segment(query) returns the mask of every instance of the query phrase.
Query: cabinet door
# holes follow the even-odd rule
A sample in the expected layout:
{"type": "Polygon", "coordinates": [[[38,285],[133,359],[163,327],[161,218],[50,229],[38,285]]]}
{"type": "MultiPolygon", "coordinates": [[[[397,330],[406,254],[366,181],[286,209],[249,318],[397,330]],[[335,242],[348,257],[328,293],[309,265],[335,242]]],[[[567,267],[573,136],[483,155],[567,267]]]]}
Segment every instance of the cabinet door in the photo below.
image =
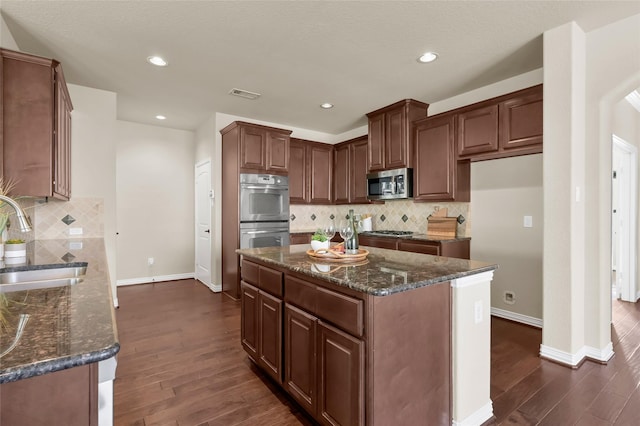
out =
{"type": "Polygon", "coordinates": [[[258,289],[255,287],[241,280],[241,343],[246,352],[258,363],[258,334],[259,332],[258,323],[259,318],[258,313],[258,289]]]}
{"type": "Polygon", "coordinates": [[[72,106],[60,66],[57,66],[55,73],[56,122],[55,120],[54,154],[55,160],[54,165],[53,190],[57,197],[69,200],[71,193],[71,114],[72,106]]]}
{"type": "Polygon", "coordinates": [[[364,425],[364,343],[357,339],[318,320],[318,419],[322,424],[333,425],[364,425]]]}
{"type": "Polygon", "coordinates": [[[385,114],[385,168],[388,169],[408,167],[408,151],[407,147],[408,137],[406,133],[406,113],[404,107],[399,109],[390,111],[385,114]]]}
{"type": "Polygon", "coordinates": [[[445,201],[455,199],[455,193],[456,175],[455,170],[456,164],[454,140],[454,115],[447,115],[421,121],[417,123],[414,130],[415,146],[415,156],[416,166],[414,170],[414,200],[445,201]]]}
{"type": "Polygon", "coordinates": [[[240,168],[245,168],[259,170],[266,170],[266,136],[267,132],[263,129],[256,128],[251,126],[241,126],[240,147],[240,168]]]}
{"type": "Polygon", "coordinates": [[[261,365],[269,375],[281,385],[282,382],[282,301],[267,293],[259,290],[259,357],[261,365]]]}
{"type": "Polygon", "coordinates": [[[485,107],[459,113],[457,119],[457,135],[458,155],[462,157],[476,154],[493,152],[498,150],[498,105],[492,105],[485,107]]]}
{"type": "Polygon", "coordinates": [[[317,204],[332,204],[333,157],[333,147],[329,145],[325,147],[320,144],[314,144],[309,147],[311,183],[310,199],[310,203],[317,204]]]}
{"type": "Polygon", "coordinates": [[[359,235],[359,244],[362,245],[372,247],[382,248],[395,250],[397,247],[397,238],[391,237],[388,238],[363,235],[359,235]]]}
{"type": "Polygon", "coordinates": [[[423,242],[413,241],[405,241],[401,240],[398,244],[398,250],[439,256],[440,254],[440,244],[436,243],[423,242]]]}
{"type": "Polygon", "coordinates": [[[337,204],[348,204],[350,200],[350,181],[349,177],[350,171],[350,144],[343,144],[335,148],[334,155],[334,167],[333,171],[334,175],[334,202],[337,204]]]}
{"type": "Polygon", "coordinates": [[[508,150],[539,145],[541,150],[542,146],[543,132],[543,95],[541,86],[531,93],[516,97],[500,103],[499,108],[501,132],[500,139],[502,149],[508,150]]]}
{"type": "Polygon", "coordinates": [[[382,170],[385,168],[385,161],[384,156],[385,150],[384,146],[385,130],[385,114],[380,114],[369,118],[368,127],[368,151],[369,171],[382,170]]]}
{"type": "Polygon", "coordinates": [[[290,142],[289,154],[290,152],[290,160],[288,173],[289,179],[289,184],[290,204],[305,204],[309,202],[308,189],[309,185],[307,167],[306,145],[304,142],[293,139],[290,142]]]}
{"type": "Polygon", "coordinates": [[[368,157],[367,153],[368,149],[368,142],[366,138],[362,139],[364,140],[356,141],[350,144],[350,203],[369,203],[367,196],[367,186],[366,175],[368,171],[368,157]]]}
{"type": "Polygon", "coordinates": [[[287,172],[289,164],[289,149],[290,139],[288,135],[274,132],[267,132],[266,147],[266,167],[267,171],[276,172],[287,172]]]}
{"type": "Polygon", "coordinates": [[[286,303],[285,308],[285,347],[284,351],[285,365],[285,374],[284,385],[289,393],[306,411],[315,417],[317,410],[316,365],[316,333],[317,319],[313,316],[286,303]]]}

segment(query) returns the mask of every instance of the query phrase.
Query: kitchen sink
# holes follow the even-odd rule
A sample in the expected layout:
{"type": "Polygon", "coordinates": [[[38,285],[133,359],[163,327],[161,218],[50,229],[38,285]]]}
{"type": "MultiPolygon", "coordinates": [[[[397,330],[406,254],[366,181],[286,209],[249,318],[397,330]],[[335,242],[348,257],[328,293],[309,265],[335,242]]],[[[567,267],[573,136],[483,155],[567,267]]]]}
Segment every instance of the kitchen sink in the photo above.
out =
{"type": "Polygon", "coordinates": [[[58,268],[29,270],[0,273],[0,293],[57,287],[74,285],[83,281],[82,277],[85,275],[87,267],[85,266],[66,267],[58,268]]]}

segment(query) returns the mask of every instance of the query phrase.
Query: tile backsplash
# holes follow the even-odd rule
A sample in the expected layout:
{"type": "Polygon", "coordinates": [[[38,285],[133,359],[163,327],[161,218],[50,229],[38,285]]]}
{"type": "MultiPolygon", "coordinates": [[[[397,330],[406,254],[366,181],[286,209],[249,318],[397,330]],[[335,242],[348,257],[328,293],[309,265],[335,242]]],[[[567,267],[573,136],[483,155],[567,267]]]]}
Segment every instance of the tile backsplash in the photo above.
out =
{"type": "Polygon", "coordinates": [[[50,239],[69,238],[71,229],[77,230],[81,229],[82,234],[70,235],[74,238],[100,238],[104,236],[104,203],[102,198],[81,198],[75,197],[70,201],[51,200],[47,201],[41,200],[37,201],[34,210],[35,239],[50,239]]]}
{"type": "Polygon", "coordinates": [[[292,232],[299,231],[312,231],[323,226],[333,219],[338,226],[339,220],[347,216],[349,210],[353,209],[355,214],[372,214],[373,230],[388,230],[411,231],[425,234],[427,230],[427,217],[443,207],[448,209],[447,217],[457,217],[461,215],[464,219],[463,223],[457,225],[457,237],[471,237],[470,214],[470,203],[416,203],[410,200],[388,201],[383,204],[335,205],[290,205],[290,212],[293,220],[290,221],[290,228],[292,232]]]}

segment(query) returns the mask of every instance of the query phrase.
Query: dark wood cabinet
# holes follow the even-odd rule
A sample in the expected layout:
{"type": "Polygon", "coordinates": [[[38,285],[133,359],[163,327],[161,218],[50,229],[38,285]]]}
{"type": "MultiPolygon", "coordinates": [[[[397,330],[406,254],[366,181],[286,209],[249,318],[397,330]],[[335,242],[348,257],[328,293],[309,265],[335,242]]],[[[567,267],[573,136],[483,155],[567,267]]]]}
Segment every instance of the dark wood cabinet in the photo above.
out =
{"type": "Polygon", "coordinates": [[[249,261],[243,260],[242,264],[243,270],[241,284],[241,343],[246,352],[275,380],[281,384],[283,379],[282,356],[283,305],[282,296],[282,274],[249,261]]]}
{"type": "Polygon", "coordinates": [[[259,173],[286,174],[287,168],[282,165],[288,165],[290,131],[268,127],[238,121],[230,124],[220,131],[222,138],[222,186],[222,247],[221,251],[222,267],[222,291],[233,299],[238,299],[240,295],[240,259],[235,251],[240,247],[240,234],[239,230],[240,214],[239,209],[240,173],[259,173]]]}
{"type": "Polygon", "coordinates": [[[364,342],[338,329],[320,321],[318,325],[318,371],[317,375],[318,385],[318,412],[317,416],[322,424],[331,425],[364,425],[364,342]]]}
{"type": "Polygon", "coordinates": [[[433,255],[447,257],[466,259],[470,259],[470,240],[456,240],[434,241],[411,239],[399,239],[397,249],[402,251],[406,251],[433,255]]]}
{"type": "Polygon", "coordinates": [[[362,204],[369,203],[367,196],[367,186],[366,175],[368,171],[368,139],[366,135],[358,138],[337,144],[334,151],[334,204],[362,204]]]}
{"type": "Polygon", "coordinates": [[[290,204],[331,204],[333,200],[333,145],[292,138],[290,144],[291,160],[289,169],[290,199],[290,204]]]}
{"type": "Polygon", "coordinates": [[[279,174],[287,173],[289,162],[289,136],[291,132],[289,131],[241,122],[235,122],[239,127],[239,138],[238,143],[240,144],[239,157],[239,163],[240,171],[250,173],[252,172],[257,173],[261,172],[279,174]]]}
{"type": "MultiPolygon", "coordinates": [[[[449,282],[386,296],[373,296],[335,285],[326,281],[256,261],[243,262],[243,287],[249,289],[246,303],[242,303],[243,324],[252,323],[255,330],[261,330],[260,319],[255,319],[256,314],[243,311],[260,305],[260,297],[267,292],[272,296],[266,304],[269,312],[274,311],[270,299],[282,300],[284,316],[283,323],[282,360],[284,367],[282,386],[291,397],[320,424],[332,426],[410,424],[451,425],[450,388],[451,361],[450,342],[451,315],[449,282]],[[261,288],[282,281],[282,299],[261,288]],[[398,311],[403,313],[402,327],[398,327],[398,311]],[[252,285],[251,281],[258,281],[260,287],[252,285]]],[[[258,366],[268,372],[268,368],[245,343],[249,330],[243,325],[243,347],[258,366]]],[[[267,332],[262,334],[274,337],[277,333],[267,332]]]]}
{"type": "Polygon", "coordinates": [[[368,171],[374,171],[408,167],[413,167],[413,147],[411,141],[411,126],[412,122],[427,115],[428,104],[410,99],[406,99],[367,114],[369,120],[368,133],[368,171]]]}
{"type": "Polygon", "coordinates": [[[456,118],[455,114],[444,114],[416,121],[413,128],[415,144],[414,193],[414,201],[426,201],[430,202],[443,201],[470,201],[470,160],[457,161],[456,154],[455,137],[456,131],[455,126],[456,118]]]}
{"type": "Polygon", "coordinates": [[[285,307],[285,336],[284,340],[285,376],[284,382],[285,388],[289,393],[307,412],[313,416],[317,414],[318,393],[316,383],[316,364],[317,318],[310,314],[287,303],[285,307]]]}
{"type": "Polygon", "coordinates": [[[0,131],[1,173],[4,179],[14,181],[15,186],[12,192],[17,195],[40,197],[51,197],[67,200],[71,197],[71,113],[73,109],[61,65],[57,61],[10,50],[0,49],[2,92],[0,131]]]}
{"type": "Polygon", "coordinates": [[[392,249],[394,250],[397,249],[397,238],[391,238],[371,236],[367,235],[359,234],[358,237],[359,241],[359,245],[381,248],[392,249]]]}
{"type": "Polygon", "coordinates": [[[54,425],[77,426],[98,426],[98,363],[93,363],[25,379],[0,385],[0,425],[54,425]]]}
{"type": "Polygon", "coordinates": [[[456,124],[456,133],[457,155],[459,159],[468,159],[472,161],[477,161],[538,153],[542,152],[543,132],[543,95],[542,84],[451,111],[446,114],[455,114],[456,124]]]}

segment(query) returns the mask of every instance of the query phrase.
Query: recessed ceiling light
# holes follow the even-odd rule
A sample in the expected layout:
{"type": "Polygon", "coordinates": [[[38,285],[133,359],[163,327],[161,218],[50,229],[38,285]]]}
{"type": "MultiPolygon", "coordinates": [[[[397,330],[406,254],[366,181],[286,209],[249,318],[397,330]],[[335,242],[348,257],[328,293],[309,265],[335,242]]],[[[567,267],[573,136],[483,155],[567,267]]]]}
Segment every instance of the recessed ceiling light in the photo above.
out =
{"type": "Polygon", "coordinates": [[[330,103],[323,103],[319,106],[324,109],[328,109],[333,108],[334,105],[330,103]]]}
{"type": "Polygon", "coordinates": [[[427,63],[435,61],[438,57],[438,54],[434,52],[426,52],[417,59],[419,63],[427,63]]]}
{"type": "Polygon", "coordinates": [[[148,62],[156,66],[163,67],[168,65],[168,62],[161,57],[159,56],[149,56],[147,59],[148,62]]]}
{"type": "Polygon", "coordinates": [[[159,120],[165,120],[166,118],[166,116],[162,115],[156,115],[156,117],[155,118],[159,120]]]}

